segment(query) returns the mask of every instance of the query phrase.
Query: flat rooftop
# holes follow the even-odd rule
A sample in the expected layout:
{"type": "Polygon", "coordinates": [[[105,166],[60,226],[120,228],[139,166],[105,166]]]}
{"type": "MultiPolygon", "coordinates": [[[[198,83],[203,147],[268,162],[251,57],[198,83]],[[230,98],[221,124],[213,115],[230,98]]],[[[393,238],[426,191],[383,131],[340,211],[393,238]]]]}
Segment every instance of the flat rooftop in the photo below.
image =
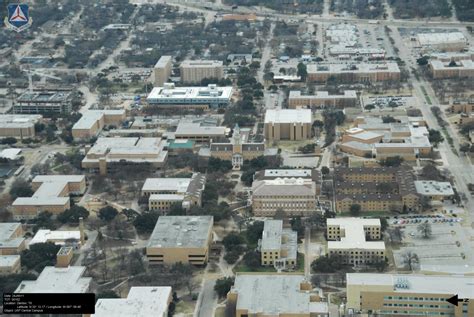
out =
{"type": "Polygon", "coordinates": [[[62,103],[68,100],[71,95],[71,91],[35,91],[31,92],[27,91],[22,94],[17,98],[17,102],[45,103],[62,103]]]}
{"type": "Polygon", "coordinates": [[[283,220],[264,220],[264,229],[262,233],[261,246],[261,250],[277,250],[279,251],[283,249],[287,251],[287,256],[283,257],[280,252],[280,258],[297,259],[297,232],[290,229],[283,228],[283,220]]]}
{"type": "Polygon", "coordinates": [[[154,87],[148,96],[147,101],[152,104],[173,101],[173,103],[183,103],[190,102],[198,104],[199,102],[206,103],[213,100],[230,100],[233,90],[232,86],[219,87],[212,84],[206,87],[175,87],[174,84],[165,84],[165,87],[154,87]]]}
{"type": "Polygon", "coordinates": [[[445,196],[450,196],[454,195],[454,191],[451,184],[449,182],[427,181],[415,181],[415,186],[417,193],[427,196],[434,196],[438,195],[445,196]]]}
{"type": "Polygon", "coordinates": [[[311,178],[312,176],[312,170],[310,169],[265,169],[263,175],[265,177],[276,177],[274,178],[280,177],[311,178]]]}
{"type": "Polygon", "coordinates": [[[265,115],[265,123],[312,123],[312,114],[310,109],[267,109],[265,115]]]}
{"type": "Polygon", "coordinates": [[[346,90],[341,94],[331,94],[330,95],[328,91],[317,91],[312,95],[302,95],[302,91],[290,91],[289,94],[289,99],[316,99],[314,100],[323,99],[352,99],[357,98],[357,94],[355,90],[346,90]]]}
{"type": "Polygon", "coordinates": [[[213,216],[160,216],[150,237],[147,246],[149,248],[200,248],[205,247],[208,243],[208,237],[209,233],[212,229],[213,223],[213,216]]]}
{"type": "Polygon", "coordinates": [[[165,56],[161,56],[159,60],[157,62],[154,67],[156,68],[160,68],[165,67],[171,60],[172,62],[172,56],[171,56],[163,55],[165,56]]]}
{"type": "Polygon", "coordinates": [[[260,196],[289,195],[316,195],[316,185],[314,181],[308,179],[298,178],[278,178],[270,180],[261,180],[253,182],[252,187],[253,195],[260,196]]]}
{"type": "Polygon", "coordinates": [[[214,60],[184,60],[180,65],[181,67],[188,68],[203,68],[216,67],[220,67],[224,66],[222,61],[214,60]]]}
{"type": "Polygon", "coordinates": [[[463,42],[467,43],[467,39],[462,32],[445,32],[441,33],[418,33],[417,36],[419,43],[423,46],[432,45],[447,44],[454,43],[463,42]]]}
{"type": "Polygon", "coordinates": [[[33,126],[35,123],[42,119],[42,115],[37,115],[31,114],[33,115],[21,114],[4,114],[0,115],[0,128],[25,128],[33,126]]]}
{"type": "Polygon", "coordinates": [[[382,274],[372,273],[347,273],[347,285],[361,285],[388,286],[393,287],[394,291],[402,293],[434,294],[447,295],[458,294],[459,298],[463,298],[474,299],[474,277],[470,276],[456,275],[438,275],[406,274],[390,274],[386,273],[382,274]],[[395,285],[402,284],[407,286],[407,288],[400,288],[395,285]]]}
{"type": "Polygon", "coordinates": [[[159,317],[164,316],[168,309],[168,302],[171,297],[172,291],[171,287],[167,286],[162,287],[131,287],[129,292],[127,298],[123,298],[99,299],[96,304],[95,309],[95,314],[90,315],[97,317],[108,317],[112,316],[117,317],[140,316],[155,316],[159,317]]]}
{"type": "Polygon", "coordinates": [[[9,268],[13,266],[19,261],[20,261],[20,255],[0,255],[0,268],[9,268]]]}
{"type": "Polygon", "coordinates": [[[82,277],[86,269],[86,266],[71,266],[64,268],[46,266],[35,281],[22,281],[15,291],[15,293],[86,293],[89,289],[92,278],[88,277],[82,277]]]}
{"type": "Polygon", "coordinates": [[[85,129],[89,130],[90,129],[100,120],[105,116],[108,115],[120,115],[124,116],[125,114],[125,110],[121,109],[123,110],[87,110],[87,111],[83,113],[82,117],[75,123],[72,129],[85,129]]]}
{"type": "Polygon", "coordinates": [[[324,64],[307,64],[307,70],[309,74],[314,73],[355,73],[386,72],[399,73],[400,71],[397,63],[393,62],[389,62],[385,63],[361,63],[357,64],[353,63],[346,63],[324,64]]]}
{"type": "Polygon", "coordinates": [[[474,68],[474,61],[473,61],[469,59],[466,59],[462,60],[456,61],[456,65],[452,66],[450,66],[450,62],[448,62],[440,60],[430,60],[429,62],[431,66],[434,70],[454,70],[458,69],[467,70],[473,70],[474,68]]]}
{"type": "Polygon", "coordinates": [[[328,241],[328,249],[360,249],[381,250],[385,250],[385,243],[382,241],[366,241],[366,235],[364,230],[364,226],[381,226],[380,219],[349,218],[327,218],[327,226],[338,226],[345,231],[345,236],[341,237],[340,241],[328,241]]]}
{"type": "Polygon", "coordinates": [[[226,127],[222,126],[207,126],[200,123],[184,122],[180,122],[176,130],[175,136],[187,135],[185,136],[194,136],[192,135],[199,136],[204,135],[208,136],[225,137],[226,127]]]}
{"type": "Polygon", "coordinates": [[[236,309],[248,310],[248,314],[259,314],[271,316],[277,316],[280,314],[296,314],[323,313],[328,313],[328,307],[326,302],[311,302],[310,297],[313,293],[306,291],[301,291],[300,288],[301,283],[306,281],[303,275],[277,274],[237,274],[234,285],[230,291],[238,294],[236,309]]]}
{"type": "Polygon", "coordinates": [[[147,178],[142,188],[142,191],[173,191],[179,193],[185,193],[187,190],[191,181],[191,178],[147,178]]]}
{"type": "Polygon", "coordinates": [[[73,239],[80,242],[80,231],[78,230],[67,231],[59,230],[52,231],[48,229],[41,229],[37,231],[37,232],[28,245],[32,245],[38,243],[44,243],[49,241],[54,242],[58,241],[57,244],[61,244],[65,242],[65,241],[69,239],[73,239]]]}
{"type": "Polygon", "coordinates": [[[22,237],[13,237],[13,236],[17,229],[23,225],[20,223],[15,222],[13,223],[0,223],[0,249],[3,248],[14,248],[19,247],[24,240],[24,238],[22,237]]]}

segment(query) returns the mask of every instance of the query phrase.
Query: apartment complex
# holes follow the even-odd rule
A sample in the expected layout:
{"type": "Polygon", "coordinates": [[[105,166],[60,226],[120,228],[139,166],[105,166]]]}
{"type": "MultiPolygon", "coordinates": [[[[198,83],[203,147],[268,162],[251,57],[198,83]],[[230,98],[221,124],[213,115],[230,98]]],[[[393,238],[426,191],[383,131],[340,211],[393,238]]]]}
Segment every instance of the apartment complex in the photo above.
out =
{"type": "Polygon", "coordinates": [[[301,91],[290,91],[289,95],[288,104],[289,109],[295,109],[299,107],[320,108],[325,108],[325,107],[342,109],[348,107],[355,107],[358,102],[357,94],[355,90],[346,90],[341,94],[331,94],[327,91],[318,91],[311,95],[302,95],[301,91]]]}
{"type": "Polygon", "coordinates": [[[115,170],[128,165],[148,165],[154,168],[161,168],[167,160],[168,152],[164,149],[167,143],[160,138],[145,137],[141,138],[136,137],[108,138],[100,137],[92,147],[86,147],[86,155],[81,164],[83,168],[98,171],[102,175],[106,175],[108,171],[115,170]]]}
{"type": "Polygon", "coordinates": [[[324,317],[329,315],[328,303],[323,300],[322,290],[313,288],[310,282],[302,275],[280,273],[282,274],[270,273],[264,274],[253,273],[241,274],[237,273],[234,284],[228,294],[227,299],[228,303],[235,307],[235,317],[255,316],[264,317],[284,317],[288,316],[309,317],[324,317]]]}
{"type": "Polygon", "coordinates": [[[43,91],[35,91],[31,92],[29,91],[25,92],[17,98],[13,106],[13,112],[16,114],[68,114],[72,111],[72,106],[71,102],[72,98],[72,92],[67,90],[61,91],[56,91],[47,90],[43,91]]]}
{"type": "Polygon", "coordinates": [[[265,115],[264,128],[266,141],[290,140],[293,141],[306,140],[311,138],[313,120],[312,119],[312,114],[310,109],[267,109],[265,115]]]}
{"type": "Polygon", "coordinates": [[[365,63],[355,64],[347,64],[343,63],[335,64],[309,64],[307,67],[308,77],[308,81],[313,82],[319,82],[324,83],[331,79],[346,82],[375,82],[393,80],[391,81],[396,81],[400,80],[400,70],[396,62],[388,62],[386,63],[379,63],[369,64],[365,63]]]}
{"type": "Polygon", "coordinates": [[[329,255],[338,255],[344,263],[354,266],[363,266],[385,261],[385,245],[382,238],[380,219],[351,218],[327,218],[327,237],[328,241],[327,250],[329,255]]]}
{"type": "Polygon", "coordinates": [[[262,238],[258,241],[261,254],[261,265],[266,266],[275,266],[276,268],[283,269],[296,266],[297,264],[297,232],[292,230],[289,228],[283,228],[283,220],[264,220],[264,228],[262,234],[262,238]]]}
{"type": "Polygon", "coordinates": [[[86,180],[84,175],[38,175],[32,181],[32,187],[35,192],[32,197],[19,197],[12,203],[14,219],[33,219],[40,213],[44,211],[48,211],[54,215],[61,213],[70,208],[70,195],[82,195],[86,189],[86,180]]]}
{"type": "Polygon", "coordinates": [[[112,316],[117,317],[140,316],[168,317],[168,307],[172,300],[172,288],[168,286],[152,287],[143,286],[141,287],[131,287],[129,292],[127,298],[102,298],[97,300],[95,307],[95,313],[90,316],[96,317],[107,317],[112,316]]]}
{"type": "Polygon", "coordinates": [[[464,113],[468,114],[472,112],[474,112],[474,99],[462,100],[453,100],[451,99],[449,103],[449,108],[452,113],[464,113]]]}
{"type": "Polygon", "coordinates": [[[446,32],[442,33],[419,33],[416,35],[416,39],[419,45],[426,51],[460,51],[464,49],[468,46],[468,42],[466,38],[462,32],[446,32]]]}
{"type": "Polygon", "coordinates": [[[334,170],[336,212],[349,212],[352,205],[357,204],[361,206],[362,211],[419,211],[421,207],[420,204],[420,197],[416,192],[414,175],[410,169],[403,167],[386,167],[382,168],[374,167],[347,168],[343,167],[339,167],[334,170]]]}
{"type": "Polygon", "coordinates": [[[213,240],[212,234],[213,216],[160,216],[150,237],[146,249],[146,255],[150,264],[165,264],[169,265],[180,262],[185,264],[200,265],[206,265],[209,255],[209,247],[213,240]]]}
{"type": "Polygon", "coordinates": [[[142,195],[149,197],[149,210],[159,211],[165,213],[169,211],[173,204],[178,203],[185,209],[189,209],[193,206],[201,206],[201,196],[205,186],[206,178],[204,174],[198,173],[194,173],[191,178],[147,178],[142,188],[142,195]]]}
{"type": "Polygon", "coordinates": [[[21,139],[26,138],[31,138],[35,136],[35,123],[39,122],[43,117],[40,115],[25,115],[17,114],[19,115],[2,114],[0,117],[0,137],[13,137],[21,139]]]}
{"type": "Polygon", "coordinates": [[[252,183],[252,195],[251,199],[254,215],[258,217],[270,217],[274,216],[277,210],[282,209],[287,217],[300,216],[308,216],[316,210],[316,202],[317,198],[316,189],[316,183],[311,180],[299,178],[279,178],[271,180],[257,180],[252,183]]]}
{"type": "Polygon", "coordinates": [[[220,87],[214,84],[210,84],[206,87],[177,87],[172,83],[166,83],[162,86],[153,88],[147,98],[148,106],[173,109],[203,109],[225,107],[230,103],[233,92],[232,86],[220,87]]]}
{"type": "Polygon", "coordinates": [[[458,275],[438,275],[402,274],[349,273],[347,277],[347,308],[349,312],[359,312],[371,315],[404,316],[441,316],[468,317],[474,315],[474,277],[458,275]],[[460,302],[457,307],[445,301],[456,293],[460,299],[467,299],[469,302],[460,302]]]}
{"type": "Polygon", "coordinates": [[[107,125],[118,125],[125,120],[126,116],[126,112],[122,109],[123,110],[88,110],[84,112],[81,118],[76,122],[72,128],[72,135],[74,138],[83,139],[90,138],[98,135],[99,132],[107,125]]]}
{"type": "Polygon", "coordinates": [[[92,281],[92,277],[83,277],[86,270],[86,266],[76,266],[60,267],[46,266],[36,280],[31,281],[29,280],[25,280],[21,282],[14,293],[87,293],[91,291],[90,286],[92,281]]]}
{"type": "Polygon", "coordinates": [[[429,135],[428,129],[418,121],[412,121],[405,117],[397,122],[384,123],[383,118],[375,117],[358,117],[355,121],[355,127],[346,130],[342,136],[341,142],[338,146],[341,151],[353,155],[370,158],[384,159],[388,157],[399,156],[408,161],[415,160],[421,156],[425,156],[431,153],[432,147],[428,137],[429,135]]]}
{"type": "Polygon", "coordinates": [[[446,61],[446,62],[439,60],[429,60],[429,68],[431,72],[433,78],[437,79],[454,78],[470,78],[474,77],[474,60],[446,61]]]}
{"type": "Polygon", "coordinates": [[[180,64],[181,81],[185,83],[199,84],[203,79],[208,78],[222,79],[224,77],[223,66],[223,61],[203,60],[185,60],[180,64]]]}
{"type": "Polygon", "coordinates": [[[153,68],[154,84],[155,87],[160,87],[164,85],[168,80],[171,74],[172,68],[172,56],[161,56],[160,58],[153,68]]]}

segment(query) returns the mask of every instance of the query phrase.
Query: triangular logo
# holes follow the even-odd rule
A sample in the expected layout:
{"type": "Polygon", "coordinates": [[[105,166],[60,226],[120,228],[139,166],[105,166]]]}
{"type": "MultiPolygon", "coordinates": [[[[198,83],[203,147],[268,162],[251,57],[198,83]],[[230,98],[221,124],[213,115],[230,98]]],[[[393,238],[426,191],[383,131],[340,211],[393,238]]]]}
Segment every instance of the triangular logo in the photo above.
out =
{"type": "Polygon", "coordinates": [[[27,17],[26,16],[19,5],[16,8],[14,15],[10,18],[10,21],[13,22],[24,22],[28,21],[27,17]]]}
{"type": "Polygon", "coordinates": [[[455,295],[450,298],[446,299],[446,301],[456,306],[458,306],[459,298],[458,300],[458,295],[455,295]]]}

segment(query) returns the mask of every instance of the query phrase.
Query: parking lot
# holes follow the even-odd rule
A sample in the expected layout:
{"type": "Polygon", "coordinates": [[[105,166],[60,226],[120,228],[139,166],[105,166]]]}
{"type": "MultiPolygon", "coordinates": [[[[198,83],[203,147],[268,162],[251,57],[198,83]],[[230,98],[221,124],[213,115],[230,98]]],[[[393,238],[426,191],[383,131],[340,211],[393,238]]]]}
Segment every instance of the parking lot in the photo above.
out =
{"type": "Polygon", "coordinates": [[[472,255],[472,242],[461,225],[462,218],[448,217],[439,215],[431,217],[398,219],[390,219],[388,223],[392,226],[399,226],[403,232],[402,245],[399,250],[393,250],[395,264],[397,268],[402,269],[406,267],[403,259],[406,252],[411,252],[417,255],[418,261],[413,267],[414,270],[420,270],[420,267],[437,267],[437,270],[442,270],[446,267],[472,265],[473,260],[472,255]],[[417,229],[418,224],[425,223],[431,223],[432,234],[428,239],[424,238],[417,229]]]}

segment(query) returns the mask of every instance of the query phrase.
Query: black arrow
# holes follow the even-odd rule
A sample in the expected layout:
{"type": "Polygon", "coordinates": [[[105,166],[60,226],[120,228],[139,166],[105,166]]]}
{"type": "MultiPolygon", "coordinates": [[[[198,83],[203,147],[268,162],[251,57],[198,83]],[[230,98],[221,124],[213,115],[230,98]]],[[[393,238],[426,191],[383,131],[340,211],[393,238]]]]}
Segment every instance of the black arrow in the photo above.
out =
{"type": "Polygon", "coordinates": [[[463,302],[463,299],[459,299],[457,294],[455,295],[450,298],[446,299],[446,301],[456,306],[458,306],[459,301],[460,302],[463,302]]]}

